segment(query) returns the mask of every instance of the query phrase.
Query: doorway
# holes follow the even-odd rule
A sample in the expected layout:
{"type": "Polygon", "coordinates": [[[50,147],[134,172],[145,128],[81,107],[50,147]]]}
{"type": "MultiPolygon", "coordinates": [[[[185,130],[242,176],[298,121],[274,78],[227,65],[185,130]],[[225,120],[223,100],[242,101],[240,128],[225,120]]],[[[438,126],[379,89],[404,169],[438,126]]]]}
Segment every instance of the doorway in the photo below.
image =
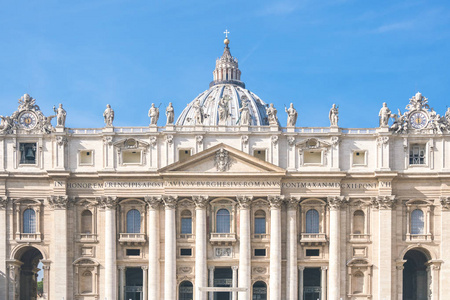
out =
{"type": "MultiPolygon", "coordinates": [[[[21,249],[19,259],[23,264],[21,265],[19,278],[15,279],[19,282],[19,300],[34,300],[38,299],[38,296],[43,296],[38,293],[38,281],[37,279],[39,270],[38,265],[41,259],[43,259],[43,255],[38,249],[31,246],[21,249]]],[[[47,278],[43,278],[43,280],[48,280],[47,278]]]]}
{"type": "Polygon", "coordinates": [[[303,275],[303,299],[306,300],[320,300],[321,298],[321,269],[319,268],[305,268],[303,275]]]}
{"type": "Polygon", "coordinates": [[[409,250],[404,257],[405,262],[403,272],[403,300],[428,300],[427,290],[428,292],[428,277],[427,268],[426,264],[428,260],[425,254],[418,250],[409,250]]]}
{"type": "MultiPolygon", "coordinates": [[[[214,270],[214,287],[232,287],[232,271],[231,267],[216,267],[214,270]]],[[[231,300],[232,294],[231,292],[215,292],[214,295],[214,300],[231,300]]]]}
{"type": "Polygon", "coordinates": [[[126,278],[125,295],[125,300],[143,300],[143,272],[141,268],[127,268],[125,274],[126,278]]]}

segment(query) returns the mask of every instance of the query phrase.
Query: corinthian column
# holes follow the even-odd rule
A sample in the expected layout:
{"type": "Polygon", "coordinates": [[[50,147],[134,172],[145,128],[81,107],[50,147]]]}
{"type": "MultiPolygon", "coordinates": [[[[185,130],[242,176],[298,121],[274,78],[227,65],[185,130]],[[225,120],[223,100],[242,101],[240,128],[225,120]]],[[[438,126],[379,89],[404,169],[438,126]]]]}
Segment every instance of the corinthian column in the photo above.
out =
{"type": "MultiPolygon", "coordinates": [[[[450,262],[450,197],[446,196],[440,198],[441,208],[441,246],[440,244],[441,259],[446,262],[450,262]]],[[[449,264],[444,263],[441,267],[441,278],[450,278],[450,268],[449,264]]],[[[441,290],[440,292],[442,296],[446,295],[450,295],[450,284],[443,284],[440,286],[441,290]]]]}
{"type": "Polygon", "coordinates": [[[199,288],[208,286],[207,281],[208,276],[207,273],[207,242],[206,219],[206,207],[208,203],[208,196],[192,196],[193,199],[196,205],[195,239],[195,289],[194,293],[197,300],[207,300],[207,292],[200,291],[199,288]]]}
{"type": "Polygon", "coordinates": [[[68,293],[68,259],[67,218],[67,209],[69,202],[69,198],[66,196],[51,196],[48,200],[50,205],[53,209],[54,220],[53,225],[54,225],[53,232],[53,251],[54,255],[52,259],[54,263],[52,270],[54,274],[54,278],[58,278],[52,284],[53,290],[53,294],[56,299],[67,299],[68,293]]]}
{"type": "Polygon", "coordinates": [[[171,300],[176,300],[176,224],[175,215],[176,201],[176,197],[168,196],[164,196],[163,200],[165,205],[165,253],[164,262],[165,260],[164,269],[164,299],[171,300]]]}
{"type": "Polygon", "coordinates": [[[148,300],[158,300],[160,293],[160,274],[159,251],[160,244],[159,235],[159,228],[158,224],[159,218],[159,208],[161,201],[161,197],[150,197],[148,196],[144,198],[148,205],[149,212],[148,216],[149,220],[148,224],[149,228],[149,264],[148,287],[148,300]]]}
{"type": "Polygon", "coordinates": [[[283,196],[269,196],[271,221],[270,238],[270,288],[269,286],[270,294],[270,299],[281,299],[281,285],[282,281],[281,266],[281,255],[282,257],[281,248],[281,207],[283,200],[283,196]]]}
{"type": "Polygon", "coordinates": [[[297,217],[298,199],[290,198],[287,203],[288,207],[287,216],[287,270],[286,274],[287,294],[287,299],[297,300],[298,296],[298,278],[297,255],[297,217]]]}
{"type": "Polygon", "coordinates": [[[6,261],[7,257],[7,233],[6,229],[7,227],[6,216],[6,212],[8,204],[8,198],[5,196],[0,196],[0,229],[1,227],[0,234],[0,273],[5,275],[0,277],[0,299],[7,299],[7,293],[8,289],[7,282],[7,275],[8,273],[6,261]]]}
{"type": "Polygon", "coordinates": [[[329,267],[328,276],[329,282],[328,286],[329,294],[329,300],[336,300],[340,299],[340,295],[341,293],[340,288],[341,284],[340,277],[340,257],[339,253],[340,243],[340,208],[342,204],[346,202],[345,197],[341,196],[334,196],[332,197],[328,197],[328,201],[330,213],[330,226],[329,249],[329,267]]]}
{"type": "Polygon", "coordinates": [[[106,300],[113,300],[117,299],[117,292],[116,257],[116,210],[115,210],[117,202],[116,201],[117,197],[108,196],[108,197],[101,197],[101,203],[105,209],[105,277],[105,296],[106,300]]]}
{"type": "Polygon", "coordinates": [[[378,208],[379,221],[378,244],[378,264],[379,268],[378,273],[378,294],[379,299],[390,299],[392,296],[392,275],[393,267],[392,244],[392,211],[395,206],[395,196],[380,196],[372,198],[372,205],[376,208],[378,208]]]}
{"type": "Polygon", "coordinates": [[[238,270],[239,274],[238,279],[238,286],[247,289],[246,293],[242,292],[238,293],[238,300],[246,300],[250,298],[251,276],[251,250],[250,227],[251,222],[250,213],[250,209],[252,197],[246,196],[238,196],[237,199],[239,201],[240,209],[240,220],[239,225],[240,229],[239,252],[239,266],[238,270]]]}

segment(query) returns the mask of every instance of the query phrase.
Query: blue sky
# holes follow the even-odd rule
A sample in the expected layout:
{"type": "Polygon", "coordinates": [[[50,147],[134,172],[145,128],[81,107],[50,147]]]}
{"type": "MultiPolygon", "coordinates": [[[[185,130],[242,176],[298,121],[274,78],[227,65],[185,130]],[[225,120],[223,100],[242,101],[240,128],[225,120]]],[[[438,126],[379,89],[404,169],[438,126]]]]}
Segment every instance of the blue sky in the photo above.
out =
{"type": "MultiPolygon", "coordinates": [[[[333,102],[340,106],[340,127],[377,127],[378,112],[384,100],[392,111],[404,110],[411,96],[420,90],[439,114],[443,114],[450,101],[450,3],[446,1],[369,1],[353,0],[321,1],[307,0],[285,1],[108,1],[81,0],[77,1],[2,1],[0,8],[0,115],[11,115],[17,107],[17,99],[26,92],[35,98],[45,114],[51,114],[53,105],[63,104],[68,113],[66,127],[104,127],[102,114],[108,102],[116,112],[115,126],[148,126],[147,112],[152,102],[163,107],[173,101],[177,117],[189,101],[208,88],[216,58],[223,53],[224,29],[230,30],[231,53],[238,58],[243,80],[247,88],[269,103],[273,102],[278,109],[281,124],[286,124],[284,106],[293,101],[299,112],[298,126],[329,126],[328,112],[333,102]]],[[[158,124],[163,125],[166,120],[162,115],[158,124]]]]}

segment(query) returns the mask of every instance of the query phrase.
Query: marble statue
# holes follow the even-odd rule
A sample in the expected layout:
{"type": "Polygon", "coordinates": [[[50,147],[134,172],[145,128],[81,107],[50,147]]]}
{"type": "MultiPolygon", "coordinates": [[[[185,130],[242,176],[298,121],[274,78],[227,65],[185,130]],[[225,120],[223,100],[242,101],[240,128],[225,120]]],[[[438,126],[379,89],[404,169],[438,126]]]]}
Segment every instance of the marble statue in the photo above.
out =
{"type": "Polygon", "coordinates": [[[218,105],[219,121],[219,125],[224,125],[227,119],[228,119],[229,113],[228,103],[231,99],[231,97],[227,95],[226,95],[220,99],[218,105]]]}
{"type": "Polygon", "coordinates": [[[380,118],[379,123],[380,127],[384,127],[388,126],[389,119],[391,115],[391,112],[386,103],[384,102],[382,107],[379,112],[379,116],[380,118]]]}
{"type": "Polygon", "coordinates": [[[172,104],[172,102],[170,102],[168,108],[167,106],[165,115],[166,113],[167,120],[166,124],[169,125],[169,124],[173,124],[174,120],[174,108],[172,104]]]}
{"type": "Polygon", "coordinates": [[[276,107],[275,109],[273,103],[271,103],[269,107],[266,107],[266,111],[268,118],[269,125],[278,125],[277,112],[276,107]]]}
{"type": "Polygon", "coordinates": [[[13,120],[11,117],[7,116],[5,117],[0,115],[1,122],[0,125],[0,133],[10,133],[11,129],[13,129],[13,120]]]}
{"type": "Polygon", "coordinates": [[[238,121],[240,125],[249,126],[250,124],[250,114],[247,101],[242,102],[242,106],[239,110],[240,114],[239,120],[238,121]]]}
{"type": "Polygon", "coordinates": [[[196,121],[196,124],[203,124],[203,109],[200,104],[200,100],[198,99],[194,102],[193,106],[194,112],[194,117],[196,121]]]}
{"type": "Polygon", "coordinates": [[[290,107],[289,108],[285,108],[286,113],[288,114],[287,124],[288,128],[290,126],[294,126],[296,125],[296,121],[298,116],[297,110],[294,108],[293,103],[290,103],[290,107]]]}
{"type": "Polygon", "coordinates": [[[155,107],[155,105],[156,104],[152,103],[148,113],[148,115],[150,118],[150,125],[157,125],[157,122],[159,118],[159,108],[155,107]]]}
{"type": "Polygon", "coordinates": [[[59,104],[58,108],[56,109],[54,105],[53,109],[56,114],[57,120],[57,127],[63,127],[65,126],[65,122],[67,113],[66,112],[64,108],[63,110],[62,104],[59,104]]]}
{"type": "Polygon", "coordinates": [[[447,109],[447,110],[444,116],[446,120],[447,124],[450,124],[450,107],[448,108],[447,109]]]}
{"type": "Polygon", "coordinates": [[[333,104],[331,110],[330,108],[329,114],[330,126],[338,126],[338,107],[336,107],[336,104],[333,104]]]}
{"type": "Polygon", "coordinates": [[[111,107],[110,104],[107,104],[106,108],[103,114],[105,124],[109,127],[113,126],[114,116],[114,111],[111,107]]]}

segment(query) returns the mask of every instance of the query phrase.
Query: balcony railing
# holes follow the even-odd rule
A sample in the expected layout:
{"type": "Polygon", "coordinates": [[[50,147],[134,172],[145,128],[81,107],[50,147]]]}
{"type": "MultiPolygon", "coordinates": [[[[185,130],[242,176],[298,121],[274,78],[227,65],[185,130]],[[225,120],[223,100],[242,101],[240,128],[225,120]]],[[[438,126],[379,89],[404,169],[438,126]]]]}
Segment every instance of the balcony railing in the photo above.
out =
{"type": "Polygon", "coordinates": [[[314,244],[318,244],[325,243],[327,242],[327,238],[325,233],[301,233],[300,236],[300,241],[301,243],[314,244]]]}
{"type": "Polygon", "coordinates": [[[146,241],[145,234],[143,233],[120,233],[119,236],[119,243],[124,244],[138,244],[145,243],[146,241]]]}
{"type": "Polygon", "coordinates": [[[370,234],[350,234],[350,241],[353,242],[366,242],[370,241],[370,234]]]}
{"type": "Polygon", "coordinates": [[[406,241],[410,241],[415,242],[420,241],[424,242],[425,241],[432,241],[433,239],[431,234],[407,234],[406,237],[406,241]]]}
{"type": "Polygon", "coordinates": [[[80,242],[96,242],[97,240],[97,236],[96,234],[88,233],[80,233],[80,234],[79,238],[80,242]]]}
{"type": "Polygon", "coordinates": [[[16,237],[16,241],[19,242],[41,242],[41,234],[39,233],[19,233],[16,237]]]}
{"type": "Polygon", "coordinates": [[[270,236],[269,234],[253,234],[253,239],[269,240],[270,236]]]}
{"type": "Polygon", "coordinates": [[[194,239],[195,237],[195,235],[193,234],[179,234],[178,237],[180,239],[194,239]]]}
{"type": "Polygon", "coordinates": [[[210,242],[216,244],[228,244],[235,243],[236,241],[236,234],[234,233],[211,233],[210,236],[210,242]]]}

